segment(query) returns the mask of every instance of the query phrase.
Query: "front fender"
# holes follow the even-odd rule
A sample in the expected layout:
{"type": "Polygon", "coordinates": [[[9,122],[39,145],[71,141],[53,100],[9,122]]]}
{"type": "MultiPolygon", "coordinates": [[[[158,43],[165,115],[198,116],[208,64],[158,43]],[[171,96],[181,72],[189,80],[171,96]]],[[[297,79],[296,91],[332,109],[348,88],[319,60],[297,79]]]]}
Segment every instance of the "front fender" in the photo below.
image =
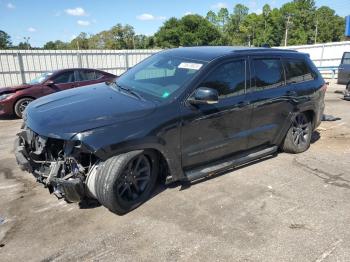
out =
{"type": "Polygon", "coordinates": [[[96,129],[77,134],[72,140],[78,140],[88,147],[94,155],[103,161],[109,158],[129,151],[147,149],[153,149],[159,152],[167,162],[170,173],[174,181],[184,177],[182,169],[181,158],[180,135],[180,122],[176,119],[163,123],[162,117],[155,117],[151,119],[141,119],[96,129]],[[155,122],[155,119],[159,119],[159,123],[155,122]]]}

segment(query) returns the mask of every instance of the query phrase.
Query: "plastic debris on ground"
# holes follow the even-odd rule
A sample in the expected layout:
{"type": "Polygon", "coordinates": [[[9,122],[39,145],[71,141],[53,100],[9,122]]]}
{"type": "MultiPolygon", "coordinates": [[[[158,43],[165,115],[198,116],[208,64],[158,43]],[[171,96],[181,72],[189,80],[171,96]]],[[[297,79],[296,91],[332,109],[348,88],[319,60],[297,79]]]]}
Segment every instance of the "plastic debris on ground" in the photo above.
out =
{"type": "Polygon", "coordinates": [[[332,116],[333,115],[329,115],[323,114],[322,119],[320,120],[325,121],[334,121],[341,120],[341,118],[332,116]]]}

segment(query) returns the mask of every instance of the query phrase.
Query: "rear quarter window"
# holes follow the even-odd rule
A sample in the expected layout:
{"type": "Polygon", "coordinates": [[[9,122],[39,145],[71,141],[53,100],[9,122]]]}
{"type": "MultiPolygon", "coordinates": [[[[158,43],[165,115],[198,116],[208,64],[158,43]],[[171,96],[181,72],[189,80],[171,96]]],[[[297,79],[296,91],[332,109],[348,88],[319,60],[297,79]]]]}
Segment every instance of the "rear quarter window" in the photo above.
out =
{"type": "Polygon", "coordinates": [[[252,63],[253,71],[255,76],[253,80],[255,83],[255,91],[258,91],[266,89],[276,88],[284,85],[284,72],[281,60],[278,58],[264,58],[260,59],[253,59],[252,63]]]}
{"type": "Polygon", "coordinates": [[[286,73],[286,83],[288,84],[295,83],[299,83],[312,80],[315,78],[315,74],[309,67],[305,61],[306,60],[300,59],[287,59],[285,60],[284,61],[284,65],[286,73]]]}
{"type": "Polygon", "coordinates": [[[350,64],[350,52],[345,52],[343,55],[342,62],[340,63],[345,64],[350,64]]]}

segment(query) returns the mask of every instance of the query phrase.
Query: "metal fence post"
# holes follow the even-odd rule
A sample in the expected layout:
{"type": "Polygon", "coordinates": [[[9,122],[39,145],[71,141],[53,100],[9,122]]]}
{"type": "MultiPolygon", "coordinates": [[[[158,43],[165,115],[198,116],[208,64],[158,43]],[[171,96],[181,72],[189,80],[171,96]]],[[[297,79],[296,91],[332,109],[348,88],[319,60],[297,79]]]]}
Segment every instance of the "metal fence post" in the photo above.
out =
{"type": "Polygon", "coordinates": [[[82,68],[82,62],[81,55],[79,51],[77,51],[76,56],[77,54],[78,67],[81,68],[82,68]]]}
{"type": "Polygon", "coordinates": [[[20,72],[22,84],[25,83],[26,83],[25,71],[24,70],[23,58],[21,53],[17,52],[18,61],[19,65],[20,72]]]}
{"type": "Polygon", "coordinates": [[[323,59],[325,46],[323,43],[322,48],[321,55],[320,66],[322,66],[323,59]]]}
{"type": "Polygon", "coordinates": [[[125,64],[126,72],[129,68],[129,60],[128,57],[129,59],[129,54],[127,53],[125,53],[125,64]]]}

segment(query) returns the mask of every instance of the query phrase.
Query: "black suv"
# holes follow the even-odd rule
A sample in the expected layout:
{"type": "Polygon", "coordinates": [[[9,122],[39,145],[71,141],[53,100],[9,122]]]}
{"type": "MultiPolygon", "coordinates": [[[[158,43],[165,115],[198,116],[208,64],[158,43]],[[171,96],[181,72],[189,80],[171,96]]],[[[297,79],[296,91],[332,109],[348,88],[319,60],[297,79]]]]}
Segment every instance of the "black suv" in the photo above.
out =
{"type": "Polygon", "coordinates": [[[68,201],[79,201],[85,198],[94,198],[115,213],[122,214],[134,209],[148,198],[158,178],[163,177],[166,183],[174,181],[192,181],[223,170],[276,153],[280,149],[286,152],[299,153],[309,149],[312,131],[319,125],[324,107],[325,83],[318,71],[307,55],[293,51],[264,48],[204,47],[192,47],[167,50],[151,56],[122,75],[115,82],[93,85],[85,88],[68,90],[41,98],[31,103],[25,111],[23,129],[18,135],[15,153],[19,166],[33,174],[57,196],[68,201]]]}

